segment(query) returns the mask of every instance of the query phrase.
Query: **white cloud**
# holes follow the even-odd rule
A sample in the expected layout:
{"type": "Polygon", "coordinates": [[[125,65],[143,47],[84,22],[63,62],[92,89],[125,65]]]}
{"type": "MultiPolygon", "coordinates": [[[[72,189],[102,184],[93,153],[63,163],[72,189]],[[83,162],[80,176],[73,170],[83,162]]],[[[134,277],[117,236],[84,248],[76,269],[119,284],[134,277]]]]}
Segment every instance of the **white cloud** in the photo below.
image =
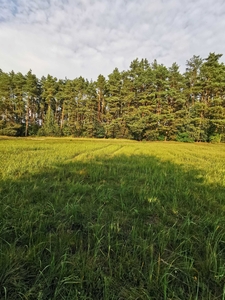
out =
{"type": "MultiPolygon", "coordinates": [[[[224,0],[163,0],[113,0],[0,0],[0,68],[4,71],[8,72],[12,70],[26,73],[30,68],[39,77],[50,74],[59,78],[74,78],[80,76],[90,79],[97,79],[98,74],[108,75],[116,66],[120,70],[127,69],[131,61],[137,57],[146,58],[151,62],[156,58],[159,62],[169,66],[176,61],[184,71],[185,67],[185,62],[195,54],[204,58],[208,56],[209,52],[223,53],[225,46],[224,30],[225,26],[225,7],[224,0]]],[[[225,62],[225,56],[221,59],[225,62]]]]}

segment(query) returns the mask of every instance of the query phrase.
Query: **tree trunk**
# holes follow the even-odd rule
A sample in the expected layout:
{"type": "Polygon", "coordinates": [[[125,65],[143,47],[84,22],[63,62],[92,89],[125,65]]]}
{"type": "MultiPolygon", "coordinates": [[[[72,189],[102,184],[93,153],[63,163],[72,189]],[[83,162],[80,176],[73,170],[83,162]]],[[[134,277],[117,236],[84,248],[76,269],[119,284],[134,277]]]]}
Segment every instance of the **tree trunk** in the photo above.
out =
{"type": "Polygon", "coordinates": [[[64,105],[65,106],[63,101],[62,113],[61,116],[60,128],[62,132],[62,130],[64,121],[64,113],[65,109],[64,105]]]}
{"type": "Polygon", "coordinates": [[[28,134],[29,119],[29,100],[28,98],[27,106],[26,115],[26,119],[25,132],[25,136],[29,135],[28,134]]]}

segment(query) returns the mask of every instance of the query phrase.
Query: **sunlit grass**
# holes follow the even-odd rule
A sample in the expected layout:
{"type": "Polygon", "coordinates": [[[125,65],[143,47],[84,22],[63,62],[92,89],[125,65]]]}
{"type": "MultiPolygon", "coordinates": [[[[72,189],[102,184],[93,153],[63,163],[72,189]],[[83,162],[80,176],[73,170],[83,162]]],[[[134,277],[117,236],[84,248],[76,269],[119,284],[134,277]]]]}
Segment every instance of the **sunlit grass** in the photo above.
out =
{"type": "Polygon", "coordinates": [[[144,143],[122,140],[60,139],[34,139],[0,139],[1,178],[0,189],[1,198],[0,221],[0,299],[191,299],[225,299],[225,162],[225,145],[169,143],[165,142],[144,143]]]}

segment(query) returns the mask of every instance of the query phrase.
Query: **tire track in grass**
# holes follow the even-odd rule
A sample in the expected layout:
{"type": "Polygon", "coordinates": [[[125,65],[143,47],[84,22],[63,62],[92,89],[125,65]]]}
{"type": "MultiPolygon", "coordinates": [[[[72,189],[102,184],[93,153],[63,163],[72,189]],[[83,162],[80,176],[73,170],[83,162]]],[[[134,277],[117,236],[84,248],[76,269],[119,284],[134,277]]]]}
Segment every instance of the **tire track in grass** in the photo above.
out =
{"type": "Polygon", "coordinates": [[[103,158],[108,157],[109,157],[121,147],[120,145],[110,144],[105,147],[101,147],[103,148],[97,150],[93,152],[92,152],[90,156],[87,157],[89,158],[95,158],[103,156],[105,157],[103,158]]]}
{"type": "MultiPolygon", "coordinates": [[[[75,161],[76,160],[81,156],[83,156],[87,154],[92,153],[94,152],[102,149],[106,147],[104,146],[105,147],[100,146],[102,147],[93,148],[95,149],[90,149],[80,152],[77,153],[71,157],[67,159],[66,160],[65,162],[75,161]]],[[[110,145],[106,145],[107,148],[110,145]]]]}
{"type": "Polygon", "coordinates": [[[90,150],[80,153],[76,155],[72,158],[67,161],[73,162],[72,161],[80,160],[91,159],[92,159],[99,154],[104,155],[110,155],[110,152],[116,147],[117,149],[114,151],[118,151],[116,150],[121,146],[110,144],[106,144],[108,145],[104,145],[104,147],[100,147],[96,149],[92,150],[90,150]],[[113,147],[113,149],[111,150],[108,149],[111,147],[113,147]]]}
{"type": "Polygon", "coordinates": [[[119,146],[119,149],[116,149],[116,150],[112,152],[110,156],[112,157],[115,156],[116,153],[116,155],[121,152],[121,150],[125,148],[125,146],[121,146],[123,145],[119,146]]]}
{"type": "Polygon", "coordinates": [[[114,156],[120,155],[124,155],[128,157],[132,156],[133,155],[137,155],[141,154],[141,149],[139,147],[135,147],[132,145],[133,146],[127,145],[121,145],[119,149],[118,149],[110,155],[113,157],[114,156]]]}

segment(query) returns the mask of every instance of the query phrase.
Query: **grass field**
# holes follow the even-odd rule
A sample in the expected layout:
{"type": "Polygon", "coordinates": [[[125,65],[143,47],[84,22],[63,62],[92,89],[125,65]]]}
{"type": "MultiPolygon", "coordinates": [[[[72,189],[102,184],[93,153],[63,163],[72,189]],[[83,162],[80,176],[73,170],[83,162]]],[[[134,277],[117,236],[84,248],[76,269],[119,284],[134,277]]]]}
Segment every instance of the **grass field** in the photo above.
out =
{"type": "Polygon", "coordinates": [[[106,299],[131,299],[206,300],[225,299],[225,145],[172,143],[166,142],[138,142],[122,140],[54,139],[6,139],[0,138],[0,299],[35,299],[39,300],[60,299],[77,300],[106,299]]]}

